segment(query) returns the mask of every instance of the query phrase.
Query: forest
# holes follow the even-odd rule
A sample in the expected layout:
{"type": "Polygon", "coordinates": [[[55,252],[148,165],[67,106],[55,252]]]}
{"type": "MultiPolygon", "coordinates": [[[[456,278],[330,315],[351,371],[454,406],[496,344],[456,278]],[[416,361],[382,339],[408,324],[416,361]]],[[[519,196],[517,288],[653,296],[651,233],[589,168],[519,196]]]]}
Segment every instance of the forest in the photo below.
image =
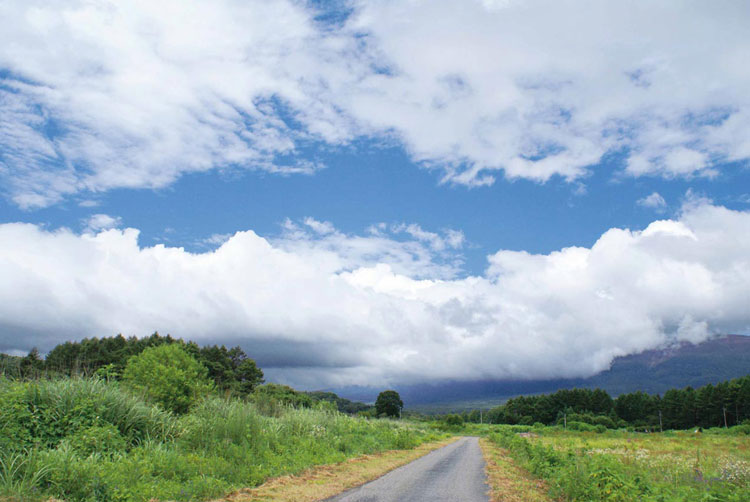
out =
{"type": "MultiPolygon", "coordinates": [[[[622,394],[613,399],[606,391],[599,389],[563,389],[551,394],[515,397],[488,412],[487,419],[490,423],[530,425],[536,423],[548,425],[561,424],[565,421],[614,428],[630,426],[653,429],[686,429],[696,427],[706,428],[739,425],[750,418],[750,375],[697,388],[670,389],[662,396],[638,392],[622,394]]],[[[467,421],[478,421],[478,413],[466,416],[467,421]]]]}
{"type": "MultiPolygon", "coordinates": [[[[537,423],[552,425],[567,422],[574,424],[602,425],[608,428],[629,427],[672,429],[705,428],[737,425],[750,418],[750,375],[697,388],[670,389],[662,395],[637,392],[622,394],[614,398],[602,389],[565,389],[549,394],[514,397],[501,405],[482,413],[478,410],[463,414],[462,421],[527,425],[537,423]]],[[[23,357],[0,355],[0,374],[16,379],[64,376],[95,376],[111,380],[119,380],[129,358],[149,348],[167,344],[178,344],[205,368],[217,391],[240,398],[252,395],[262,395],[281,403],[301,407],[310,407],[317,402],[331,403],[342,413],[372,415],[373,406],[343,398],[331,392],[318,391],[302,392],[280,384],[264,384],[263,372],[242,348],[213,345],[200,346],[196,343],[154,333],[144,338],[118,336],[86,339],[56,345],[43,360],[35,348],[23,357]]]]}
{"type": "MultiPolygon", "coordinates": [[[[564,389],[551,394],[516,397],[488,411],[477,410],[463,415],[425,416],[407,412],[399,419],[404,404],[395,390],[381,392],[374,406],[350,401],[329,392],[302,392],[284,385],[263,382],[263,372],[241,348],[197,344],[155,334],[143,339],[121,337],[93,338],[58,345],[43,359],[35,349],[24,357],[0,355],[0,496],[11,500],[126,501],[171,500],[208,500],[241,488],[259,486],[272,478],[387,450],[406,450],[468,433],[485,438],[485,453],[496,459],[489,472],[512,460],[527,469],[529,486],[542,486],[554,500],[694,500],[699,494],[710,494],[710,500],[737,502],[746,500],[750,478],[750,464],[743,449],[750,431],[750,376],[696,388],[672,389],[661,396],[636,392],[613,397],[601,389],[564,389]],[[704,475],[722,482],[704,483],[704,475]],[[670,452],[667,463],[662,462],[665,450],[670,452]]],[[[526,475],[515,469],[510,475],[518,481],[526,475]]]]}
{"type": "Polygon", "coordinates": [[[100,378],[116,381],[120,379],[128,360],[148,348],[171,344],[177,344],[206,368],[208,376],[218,391],[225,395],[243,398],[253,395],[272,399],[276,402],[297,407],[312,407],[315,402],[330,402],[341,412],[352,414],[371,410],[372,406],[342,398],[331,392],[301,392],[280,384],[264,384],[264,373],[240,346],[228,349],[223,345],[212,345],[200,346],[191,340],[187,342],[169,335],[163,336],[157,332],[147,337],[139,338],[122,336],[85,338],[80,341],[70,341],[57,345],[43,359],[36,348],[23,357],[15,357],[0,353],[0,374],[13,379],[29,379],[79,376],[100,378]]]}

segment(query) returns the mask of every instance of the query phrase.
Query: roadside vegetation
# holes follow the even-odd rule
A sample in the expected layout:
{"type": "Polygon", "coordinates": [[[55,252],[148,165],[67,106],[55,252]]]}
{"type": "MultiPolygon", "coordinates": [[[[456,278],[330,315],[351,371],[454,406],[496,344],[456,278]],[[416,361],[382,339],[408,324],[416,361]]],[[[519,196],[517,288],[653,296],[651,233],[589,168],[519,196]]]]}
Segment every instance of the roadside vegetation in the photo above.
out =
{"type": "Polygon", "coordinates": [[[355,456],[395,449],[409,449],[444,436],[423,426],[389,420],[372,420],[340,413],[335,402],[318,400],[283,385],[256,385],[251,394],[244,385],[237,386],[242,392],[232,392],[236,382],[224,386],[211,377],[211,371],[178,342],[149,345],[130,357],[116,377],[108,376],[23,379],[13,380],[0,376],[0,498],[11,500],[46,500],[51,497],[71,501],[208,500],[242,488],[258,485],[270,478],[297,473],[315,465],[336,463],[355,456]]]}
{"type": "Polygon", "coordinates": [[[403,403],[395,390],[383,391],[374,406],[349,401],[329,392],[301,392],[284,385],[263,383],[263,373],[240,348],[204,347],[155,334],[142,340],[117,337],[62,344],[42,360],[35,350],[25,357],[0,356],[0,500],[25,501],[59,500],[97,502],[168,500],[314,500],[368,481],[441,445],[453,435],[480,435],[494,501],[642,501],[665,502],[687,501],[746,502],[750,497],[750,376],[695,389],[669,390],[663,397],[634,392],[613,398],[601,389],[571,389],[550,394],[515,398],[491,410],[427,416],[402,411],[403,403]]]}
{"type": "Polygon", "coordinates": [[[179,415],[143,401],[119,384],[100,380],[76,378],[56,381],[0,382],[0,495],[11,500],[41,500],[51,497],[72,501],[206,500],[243,487],[258,485],[268,478],[301,471],[313,465],[339,462],[354,456],[386,450],[411,448],[439,436],[413,425],[386,420],[371,420],[344,415],[329,407],[314,409],[255,403],[210,396],[195,403],[188,413],[179,415]]]}
{"type": "Polygon", "coordinates": [[[713,429],[698,433],[690,431],[672,431],[661,433],[636,433],[625,431],[590,432],[566,431],[559,427],[492,426],[488,439],[509,453],[517,465],[543,482],[550,499],[564,501],[610,501],[614,502],[645,501],[698,501],[741,502],[750,500],[750,437],[739,427],[724,429],[713,429]]]}
{"type": "Polygon", "coordinates": [[[553,394],[517,397],[491,410],[456,413],[431,417],[427,416],[411,417],[433,422],[435,426],[452,433],[481,436],[493,502],[546,500],[587,502],[594,501],[622,501],[685,502],[700,501],[737,502],[750,501],[750,378],[745,377],[695,389],[668,390],[663,397],[638,392],[611,398],[605,391],[585,389],[562,390],[553,394]]]}

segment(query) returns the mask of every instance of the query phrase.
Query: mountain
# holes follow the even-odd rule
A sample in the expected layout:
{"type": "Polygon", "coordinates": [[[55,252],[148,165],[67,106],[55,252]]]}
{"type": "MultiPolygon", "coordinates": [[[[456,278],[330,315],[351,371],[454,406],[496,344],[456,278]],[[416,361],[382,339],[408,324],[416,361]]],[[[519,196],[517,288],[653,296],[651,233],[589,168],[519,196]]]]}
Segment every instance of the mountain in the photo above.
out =
{"type": "MultiPolygon", "coordinates": [[[[683,343],[677,346],[647,351],[637,354],[616,358],[610,369],[588,378],[580,379],[449,382],[401,386],[395,388],[401,396],[407,409],[428,412],[456,411],[496,406],[511,397],[524,394],[548,393],[565,388],[602,388],[614,396],[625,393],[639,391],[662,394],[670,388],[697,387],[750,374],[750,336],[738,335],[726,335],[705,341],[699,344],[683,343]]],[[[379,390],[365,387],[350,387],[334,390],[340,396],[359,401],[373,402],[379,390]]]]}

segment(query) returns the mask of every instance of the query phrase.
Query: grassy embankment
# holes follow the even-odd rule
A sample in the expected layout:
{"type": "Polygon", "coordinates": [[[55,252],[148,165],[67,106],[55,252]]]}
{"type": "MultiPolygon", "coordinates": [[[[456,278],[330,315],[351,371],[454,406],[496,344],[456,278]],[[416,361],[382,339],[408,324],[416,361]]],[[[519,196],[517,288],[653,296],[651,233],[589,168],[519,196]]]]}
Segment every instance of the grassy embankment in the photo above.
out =
{"type": "Polygon", "coordinates": [[[558,427],[491,426],[484,447],[490,481],[496,487],[506,486],[507,494],[498,493],[496,500],[621,501],[652,501],[656,502],[699,501],[744,502],[750,500],[750,439],[744,426],[727,429],[714,429],[699,433],[684,431],[646,434],[612,430],[603,433],[566,431],[558,427]]]}
{"type": "MultiPolygon", "coordinates": [[[[256,486],[271,478],[303,472],[311,466],[341,462],[353,457],[396,449],[412,449],[423,443],[444,438],[439,434],[414,425],[385,420],[355,418],[328,410],[295,409],[275,406],[263,407],[241,401],[208,397],[180,417],[145,402],[114,383],[82,379],[55,381],[15,382],[0,379],[0,498],[7,500],[42,500],[52,497],[71,501],[209,500],[242,488],[256,486]]],[[[401,459],[389,457],[382,469],[406,461],[408,455],[401,459]]]]}

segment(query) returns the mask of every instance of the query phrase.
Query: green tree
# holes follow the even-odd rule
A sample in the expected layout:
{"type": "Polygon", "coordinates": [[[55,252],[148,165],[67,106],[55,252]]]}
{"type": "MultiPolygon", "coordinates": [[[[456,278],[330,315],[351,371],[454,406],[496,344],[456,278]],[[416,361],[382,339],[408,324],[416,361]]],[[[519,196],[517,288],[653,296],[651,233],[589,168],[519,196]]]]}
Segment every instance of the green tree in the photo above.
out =
{"type": "Polygon", "coordinates": [[[207,369],[194,358],[181,346],[177,344],[164,344],[145,349],[138,355],[132,357],[128,362],[123,373],[123,381],[134,390],[142,393],[165,409],[178,413],[186,413],[191,405],[211,390],[213,386],[208,379],[207,369]]]}
{"type": "Polygon", "coordinates": [[[399,416],[400,412],[403,407],[403,402],[397,392],[393,390],[386,390],[379,394],[376,400],[375,406],[377,414],[393,417],[399,416]]]}
{"type": "Polygon", "coordinates": [[[39,355],[38,349],[34,346],[28,354],[28,355],[21,359],[20,368],[21,373],[24,378],[38,378],[44,367],[44,362],[39,355]]]}

